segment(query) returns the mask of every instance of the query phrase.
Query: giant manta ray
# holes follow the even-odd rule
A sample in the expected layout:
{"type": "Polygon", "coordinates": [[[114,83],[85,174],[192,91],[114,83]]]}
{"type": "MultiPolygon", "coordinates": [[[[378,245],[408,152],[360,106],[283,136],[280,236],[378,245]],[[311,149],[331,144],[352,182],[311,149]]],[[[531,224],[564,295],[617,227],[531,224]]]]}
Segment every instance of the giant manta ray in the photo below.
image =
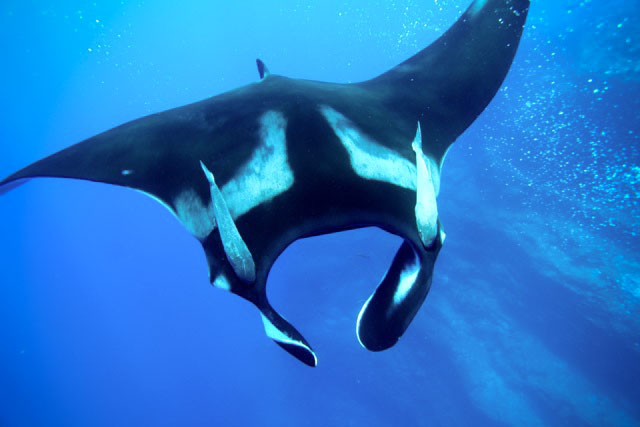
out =
{"type": "Polygon", "coordinates": [[[300,238],[373,225],[405,239],[384,278],[364,304],[357,318],[357,338],[366,349],[378,352],[394,345],[415,316],[430,289],[434,264],[444,239],[436,205],[443,159],[450,146],[488,105],[504,80],[517,49],[529,7],[529,0],[475,0],[457,22],[438,40],[409,59],[374,79],[355,84],[339,84],[293,79],[271,74],[258,59],[259,82],[189,105],[137,119],[90,138],[36,162],[0,182],[2,193],[33,177],[57,177],[81,179],[132,188],[153,197],[171,211],[204,248],[212,284],[242,297],[260,309],[267,336],[306,365],[317,365],[315,353],[301,334],[269,305],[265,287],[272,264],[288,245],[300,238]]]}

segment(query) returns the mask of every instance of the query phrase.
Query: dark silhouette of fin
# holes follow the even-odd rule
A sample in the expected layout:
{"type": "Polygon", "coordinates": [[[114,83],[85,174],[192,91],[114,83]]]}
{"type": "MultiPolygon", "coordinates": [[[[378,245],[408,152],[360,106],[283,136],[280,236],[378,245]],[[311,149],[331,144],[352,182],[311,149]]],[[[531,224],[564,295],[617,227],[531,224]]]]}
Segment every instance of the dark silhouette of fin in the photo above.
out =
{"type": "Polygon", "coordinates": [[[261,80],[270,75],[270,73],[268,69],[262,60],[256,58],[256,62],[259,74],[261,80]]]}
{"type": "Polygon", "coordinates": [[[362,346],[371,351],[381,351],[392,347],[404,333],[415,316],[425,299],[431,286],[433,270],[436,258],[441,246],[441,239],[437,237],[432,247],[426,249],[416,248],[409,241],[405,240],[396,254],[392,263],[387,273],[375,291],[363,306],[357,320],[357,336],[362,346]]]}
{"type": "Polygon", "coordinates": [[[412,57],[377,77],[358,85],[385,93],[387,105],[392,105],[396,113],[421,121],[424,130],[435,128],[442,129],[425,148],[425,152],[440,160],[454,140],[473,122],[489,103],[500,87],[511,65],[518,46],[529,7],[529,0],[476,0],[448,31],[430,45],[412,57]]]}
{"type": "Polygon", "coordinates": [[[274,341],[278,345],[303,363],[311,367],[317,366],[317,357],[309,344],[306,340],[294,327],[272,308],[264,297],[263,302],[256,304],[261,313],[266,335],[274,341]]]}
{"type": "Polygon", "coordinates": [[[0,195],[2,195],[24,184],[30,180],[27,178],[20,178],[22,179],[18,179],[11,181],[9,181],[0,183],[0,195]]]}

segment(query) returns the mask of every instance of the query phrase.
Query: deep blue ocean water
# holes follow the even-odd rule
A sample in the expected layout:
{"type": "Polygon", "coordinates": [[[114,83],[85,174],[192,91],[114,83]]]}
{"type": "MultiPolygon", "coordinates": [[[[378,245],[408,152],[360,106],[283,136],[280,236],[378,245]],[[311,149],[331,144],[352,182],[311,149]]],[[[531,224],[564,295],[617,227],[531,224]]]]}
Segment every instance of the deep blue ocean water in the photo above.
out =
{"type": "MultiPolygon", "coordinates": [[[[310,370],[266,339],[258,312],[244,300],[209,286],[202,249],[166,209],[141,194],[116,187],[69,180],[37,179],[0,198],[0,426],[215,426],[640,425],[640,4],[636,1],[534,0],[518,55],[500,92],[484,113],[454,145],[444,164],[438,210],[448,236],[437,263],[430,295],[408,331],[393,349],[373,354],[361,348],[355,336],[355,316],[388,267],[401,239],[372,228],[295,242],[278,261],[268,281],[273,304],[307,337],[319,356],[319,367],[310,370]]],[[[43,156],[126,121],[194,101],[256,81],[255,57],[263,58],[273,73],[316,80],[354,82],[374,77],[420,50],[444,32],[471,2],[464,0],[345,0],[264,2],[74,1],[45,2],[5,0],[0,4],[0,93],[0,175],[6,175],[43,156]]]]}

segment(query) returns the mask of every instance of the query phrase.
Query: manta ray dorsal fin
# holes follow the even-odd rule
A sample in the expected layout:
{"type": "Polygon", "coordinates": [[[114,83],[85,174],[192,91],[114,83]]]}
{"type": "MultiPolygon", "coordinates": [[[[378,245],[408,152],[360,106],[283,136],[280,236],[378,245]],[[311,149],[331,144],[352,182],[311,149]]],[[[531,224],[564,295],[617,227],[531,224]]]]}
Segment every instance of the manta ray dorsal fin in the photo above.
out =
{"type": "Polygon", "coordinates": [[[245,282],[250,283],[255,282],[256,276],[256,270],[254,261],[250,251],[241,236],[232,217],[222,194],[216,183],[212,173],[201,160],[201,167],[210,185],[211,198],[213,203],[213,209],[216,221],[225,253],[228,260],[237,276],[245,282]]]}
{"type": "Polygon", "coordinates": [[[411,146],[416,154],[416,168],[417,172],[416,183],[416,199],[415,212],[417,228],[422,242],[425,247],[430,246],[436,237],[438,227],[437,222],[438,218],[438,214],[436,198],[437,193],[436,186],[439,181],[439,173],[432,159],[425,155],[422,149],[422,137],[420,123],[418,122],[416,134],[411,146]]]}
{"type": "Polygon", "coordinates": [[[268,69],[264,63],[261,59],[256,59],[256,62],[260,78],[262,80],[270,75],[270,73],[268,69]]]}

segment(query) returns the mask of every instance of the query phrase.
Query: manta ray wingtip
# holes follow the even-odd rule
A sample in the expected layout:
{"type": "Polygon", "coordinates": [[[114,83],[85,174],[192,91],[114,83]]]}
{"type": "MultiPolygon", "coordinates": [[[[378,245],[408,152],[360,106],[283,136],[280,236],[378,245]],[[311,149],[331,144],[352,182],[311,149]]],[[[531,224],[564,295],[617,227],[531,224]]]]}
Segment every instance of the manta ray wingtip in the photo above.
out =
{"type": "Polygon", "coordinates": [[[27,178],[19,178],[21,179],[12,180],[8,179],[3,181],[0,181],[0,195],[3,195],[16,188],[24,184],[30,180],[27,178]]]}

